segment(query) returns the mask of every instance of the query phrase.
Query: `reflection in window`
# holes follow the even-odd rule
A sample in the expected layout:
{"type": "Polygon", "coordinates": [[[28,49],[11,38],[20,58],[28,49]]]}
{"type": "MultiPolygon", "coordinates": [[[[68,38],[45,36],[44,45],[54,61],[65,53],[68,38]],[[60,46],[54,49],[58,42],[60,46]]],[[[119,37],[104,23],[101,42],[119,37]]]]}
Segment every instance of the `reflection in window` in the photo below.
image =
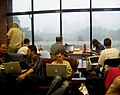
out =
{"type": "Polygon", "coordinates": [[[87,44],[87,48],[89,48],[89,41],[90,41],[89,37],[90,39],[89,34],[89,11],[88,13],[86,12],[82,12],[80,13],[71,13],[63,14],[63,31],[64,43],[73,44],[77,45],[75,46],[77,47],[81,47],[79,46],[84,44],[82,43],[86,43],[87,44]]]}

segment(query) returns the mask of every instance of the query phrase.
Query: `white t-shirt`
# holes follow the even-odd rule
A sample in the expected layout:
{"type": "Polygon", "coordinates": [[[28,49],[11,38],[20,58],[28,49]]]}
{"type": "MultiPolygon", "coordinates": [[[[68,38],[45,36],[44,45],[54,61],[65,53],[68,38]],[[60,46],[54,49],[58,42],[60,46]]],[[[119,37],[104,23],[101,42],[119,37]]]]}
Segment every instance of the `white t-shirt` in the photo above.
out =
{"type": "Polygon", "coordinates": [[[41,58],[51,58],[50,53],[48,51],[44,50],[40,52],[41,56],[41,58]]]}
{"type": "Polygon", "coordinates": [[[26,46],[24,46],[20,48],[17,53],[19,54],[23,54],[27,55],[27,53],[28,47],[26,46]]]}
{"type": "Polygon", "coordinates": [[[99,57],[98,64],[102,65],[103,67],[104,63],[104,62],[106,59],[117,58],[119,57],[119,53],[118,49],[114,48],[110,48],[108,49],[102,50],[100,56],[99,57]]]}
{"type": "Polygon", "coordinates": [[[12,47],[20,48],[22,46],[23,38],[24,40],[23,36],[23,32],[18,28],[12,28],[8,31],[7,36],[10,37],[10,41],[9,46],[12,47]]]}

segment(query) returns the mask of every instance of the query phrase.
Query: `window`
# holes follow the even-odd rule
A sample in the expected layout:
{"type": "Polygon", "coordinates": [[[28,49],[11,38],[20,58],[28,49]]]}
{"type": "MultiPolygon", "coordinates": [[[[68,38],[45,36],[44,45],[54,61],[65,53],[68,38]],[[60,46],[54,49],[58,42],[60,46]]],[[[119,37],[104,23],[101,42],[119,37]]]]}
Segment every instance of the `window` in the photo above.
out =
{"type": "Polygon", "coordinates": [[[76,46],[76,48],[78,48],[85,43],[86,43],[88,49],[90,47],[90,43],[91,39],[96,38],[102,43],[103,43],[104,38],[109,37],[112,39],[113,43],[112,42],[113,47],[117,47],[120,51],[120,44],[118,41],[120,40],[118,36],[119,36],[120,26],[119,20],[120,14],[120,0],[51,0],[33,0],[33,11],[32,13],[31,10],[31,0],[13,0],[13,12],[18,12],[17,17],[19,18],[22,28],[26,27],[30,31],[25,33],[25,36],[29,34],[30,40],[32,35],[28,32],[32,32],[31,29],[31,23],[33,23],[34,27],[34,37],[35,43],[38,47],[41,43],[45,49],[49,51],[50,46],[55,42],[55,37],[58,35],[62,34],[63,38],[63,44],[67,43],[69,44],[73,44],[73,42],[76,46]],[[90,19],[90,1],[91,1],[92,5],[92,19],[90,19]],[[31,22],[30,16],[33,12],[34,17],[34,22],[31,22]],[[105,8],[111,8],[111,10],[105,10],[105,8]],[[61,4],[61,16],[60,13],[60,2],[61,4]],[[19,12],[20,12],[24,13],[23,14],[22,16],[19,12]],[[29,11],[29,13],[27,12],[25,11],[29,11]],[[92,33],[92,37],[90,37],[91,35],[92,33]],[[60,21],[61,18],[61,23],[60,21]],[[62,32],[61,30],[62,27],[62,32]]]}
{"type": "Polygon", "coordinates": [[[60,27],[59,29],[60,24],[59,15],[58,13],[53,13],[55,14],[50,13],[52,14],[36,14],[35,17],[35,43],[39,48],[39,45],[42,45],[44,49],[49,51],[52,44],[55,43],[55,37],[59,35],[60,35],[60,27]]]}
{"type": "Polygon", "coordinates": [[[60,7],[60,0],[34,0],[34,9],[35,11],[44,10],[48,10],[59,9],[60,7]]]}
{"type": "Polygon", "coordinates": [[[119,8],[120,6],[120,0],[92,0],[92,7],[95,8],[119,8]]]}
{"type": "Polygon", "coordinates": [[[62,8],[65,9],[76,9],[85,8],[89,8],[90,4],[90,0],[62,0],[62,8]]]}
{"type": "Polygon", "coordinates": [[[120,12],[116,12],[116,11],[114,12],[93,12],[93,38],[97,38],[98,39],[103,43],[104,38],[109,37],[111,38],[112,42],[112,47],[115,47],[119,49],[120,52],[120,42],[119,44],[120,39],[119,34],[120,36],[120,24],[119,20],[118,20],[120,16],[120,12]]]}
{"type": "Polygon", "coordinates": [[[12,0],[13,2],[13,12],[18,12],[31,11],[31,0],[12,0]]]}
{"type": "Polygon", "coordinates": [[[84,43],[86,43],[88,49],[89,48],[89,44],[90,40],[89,37],[90,39],[89,34],[89,20],[90,22],[89,17],[89,12],[82,12],[80,13],[63,13],[63,20],[62,18],[63,22],[63,31],[64,43],[71,44],[75,44],[76,49],[77,48],[80,48],[80,45],[84,46],[83,45],[84,43]]]}
{"type": "Polygon", "coordinates": [[[13,16],[13,22],[18,23],[19,24],[19,28],[23,31],[24,35],[25,38],[29,38],[31,42],[32,41],[32,37],[31,33],[32,35],[31,30],[31,20],[29,15],[21,15],[19,16],[13,16]]]}

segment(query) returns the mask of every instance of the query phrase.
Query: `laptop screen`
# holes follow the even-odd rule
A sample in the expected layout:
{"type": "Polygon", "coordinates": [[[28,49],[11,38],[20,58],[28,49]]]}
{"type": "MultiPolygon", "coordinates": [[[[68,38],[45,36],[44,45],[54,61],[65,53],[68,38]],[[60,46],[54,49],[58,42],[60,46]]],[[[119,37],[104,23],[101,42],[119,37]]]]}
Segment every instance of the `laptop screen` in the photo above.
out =
{"type": "Polygon", "coordinates": [[[98,65],[98,61],[99,57],[90,57],[89,60],[90,64],[93,65],[98,65]]]}
{"type": "Polygon", "coordinates": [[[75,46],[76,45],[65,45],[66,50],[70,53],[73,53],[75,46]]]}
{"type": "Polygon", "coordinates": [[[18,61],[14,62],[9,62],[3,63],[3,68],[4,66],[5,71],[7,74],[12,73],[18,73],[16,74],[21,73],[22,73],[22,70],[18,61]]]}
{"type": "Polygon", "coordinates": [[[67,77],[67,70],[65,69],[67,69],[66,65],[56,64],[51,64],[47,63],[49,64],[46,63],[46,72],[47,76],[50,76],[55,77],[56,76],[67,77]]]}

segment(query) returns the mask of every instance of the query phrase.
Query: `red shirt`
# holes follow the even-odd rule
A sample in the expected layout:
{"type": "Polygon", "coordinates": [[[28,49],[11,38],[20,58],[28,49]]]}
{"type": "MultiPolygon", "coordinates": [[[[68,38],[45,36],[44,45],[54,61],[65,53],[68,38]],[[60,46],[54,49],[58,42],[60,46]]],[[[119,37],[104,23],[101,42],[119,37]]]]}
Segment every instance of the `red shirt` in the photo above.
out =
{"type": "Polygon", "coordinates": [[[114,67],[110,69],[107,76],[105,82],[105,86],[107,90],[111,84],[116,77],[119,76],[120,76],[120,68],[118,67],[114,67]]]}

